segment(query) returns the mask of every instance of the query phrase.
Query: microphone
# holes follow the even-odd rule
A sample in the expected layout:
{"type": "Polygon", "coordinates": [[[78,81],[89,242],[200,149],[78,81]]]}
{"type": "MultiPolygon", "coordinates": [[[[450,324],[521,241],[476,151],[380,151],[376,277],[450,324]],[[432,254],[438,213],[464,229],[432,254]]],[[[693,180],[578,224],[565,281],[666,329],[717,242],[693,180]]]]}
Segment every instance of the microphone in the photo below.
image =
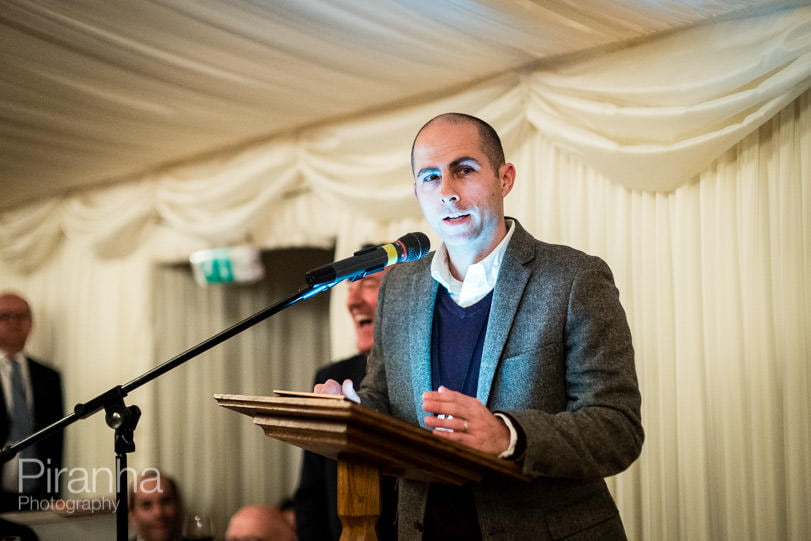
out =
{"type": "Polygon", "coordinates": [[[305,276],[308,284],[312,286],[329,283],[335,283],[348,278],[354,281],[381,270],[390,265],[401,262],[418,260],[427,254],[430,249],[430,240],[423,232],[415,232],[404,235],[392,243],[371,247],[355,252],[353,256],[345,259],[322,266],[307,272],[305,276]]]}

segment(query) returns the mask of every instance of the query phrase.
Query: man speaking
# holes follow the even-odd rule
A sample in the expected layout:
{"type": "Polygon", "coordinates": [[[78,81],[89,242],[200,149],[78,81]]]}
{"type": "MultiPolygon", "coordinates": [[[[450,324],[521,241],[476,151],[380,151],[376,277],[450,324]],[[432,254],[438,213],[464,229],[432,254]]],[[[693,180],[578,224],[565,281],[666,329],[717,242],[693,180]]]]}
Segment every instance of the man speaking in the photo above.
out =
{"type": "MultiPolygon", "coordinates": [[[[603,478],[623,471],[640,455],[643,439],[639,394],[630,331],[610,270],[602,260],[568,247],[535,240],[516,219],[504,217],[504,200],[516,180],[516,166],[505,161],[500,138],[489,124],[469,115],[450,113],[434,118],[420,129],[412,146],[413,189],[427,221],[443,240],[443,246],[422,260],[394,265],[380,288],[374,340],[365,377],[357,394],[362,405],[434,430],[434,434],[520,464],[531,481],[485,481],[481,485],[457,487],[402,479],[399,486],[398,531],[399,539],[625,539],[621,518],[603,478]]],[[[328,381],[315,387],[316,392],[354,394],[351,382],[328,381]]]]}

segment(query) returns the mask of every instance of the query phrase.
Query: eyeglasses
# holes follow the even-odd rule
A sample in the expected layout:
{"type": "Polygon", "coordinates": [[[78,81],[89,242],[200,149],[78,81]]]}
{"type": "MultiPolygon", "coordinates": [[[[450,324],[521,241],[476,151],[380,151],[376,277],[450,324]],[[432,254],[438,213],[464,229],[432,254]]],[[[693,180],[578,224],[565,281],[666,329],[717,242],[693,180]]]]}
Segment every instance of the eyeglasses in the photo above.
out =
{"type": "Polygon", "coordinates": [[[30,312],[24,311],[26,312],[0,312],[0,323],[4,323],[14,319],[19,322],[22,322],[30,320],[31,316],[30,312]]]}

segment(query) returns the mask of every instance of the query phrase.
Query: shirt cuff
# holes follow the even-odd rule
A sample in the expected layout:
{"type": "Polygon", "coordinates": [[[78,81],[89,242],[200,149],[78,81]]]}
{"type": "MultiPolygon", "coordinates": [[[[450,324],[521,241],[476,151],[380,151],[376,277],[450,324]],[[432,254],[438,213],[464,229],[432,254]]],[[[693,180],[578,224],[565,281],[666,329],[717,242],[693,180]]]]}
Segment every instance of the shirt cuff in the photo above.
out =
{"type": "Polygon", "coordinates": [[[516,428],[515,428],[511,419],[503,413],[496,412],[494,415],[503,421],[506,425],[509,431],[510,437],[509,445],[507,449],[499,454],[497,458],[510,458],[514,456],[516,449],[518,438],[518,434],[516,428]]]}

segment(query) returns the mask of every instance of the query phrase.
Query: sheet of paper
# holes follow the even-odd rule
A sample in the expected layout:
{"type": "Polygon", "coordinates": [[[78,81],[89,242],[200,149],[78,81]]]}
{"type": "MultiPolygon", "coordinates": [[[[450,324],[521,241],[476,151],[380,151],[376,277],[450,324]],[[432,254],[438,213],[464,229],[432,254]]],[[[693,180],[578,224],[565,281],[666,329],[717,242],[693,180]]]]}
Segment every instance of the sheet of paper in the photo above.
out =
{"type": "Polygon", "coordinates": [[[272,390],[276,395],[283,396],[293,397],[316,398],[347,399],[344,395],[335,394],[329,394],[309,392],[298,391],[280,390],[272,390]]]}

